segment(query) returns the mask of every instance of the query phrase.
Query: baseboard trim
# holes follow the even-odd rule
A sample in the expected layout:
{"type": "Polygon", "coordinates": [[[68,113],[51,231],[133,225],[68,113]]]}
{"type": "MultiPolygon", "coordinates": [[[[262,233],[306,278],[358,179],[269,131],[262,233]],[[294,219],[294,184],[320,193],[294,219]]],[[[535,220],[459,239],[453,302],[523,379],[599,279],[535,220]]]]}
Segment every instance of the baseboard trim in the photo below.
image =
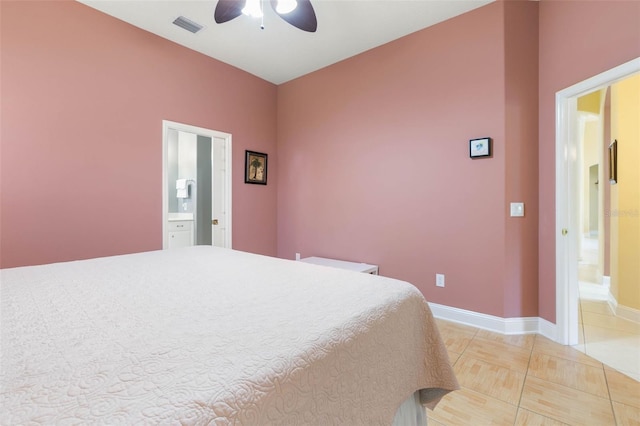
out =
{"type": "Polygon", "coordinates": [[[495,316],[443,305],[433,303],[429,303],[429,305],[434,317],[502,334],[509,335],[530,334],[537,333],[557,342],[557,334],[556,325],[544,319],[537,317],[529,317],[503,318],[495,316]]]}
{"type": "Polygon", "coordinates": [[[616,313],[618,316],[618,303],[616,299],[610,291],[609,290],[606,300],[612,312],[616,313]]]}
{"type": "Polygon", "coordinates": [[[543,318],[538,318],[539,322],[539,334],[555,342],[559,343],[559,339],[557,325],[543,318]]]}
{"type": "Polygon", "coordinates": [[[622,318],[636,323],[640,323],[640,310],[639,310],[622,305],[618,304],[615,311],[617,316],[622,318]]]}
{"type": "Polygon", "coordinates": [[[579,281],[579,291],[580,297],[591,300],[599,300],[604,301],[608,300],[610,293],[610,289],[603,280],[603,284],[599,284],[579,281]]]}
{"type": "Polygon", "coordinates": [[[609,276],[603,276],[602,279],[602,285],[606,287],[606,289],[610,291],[611,283],[611,277],[609,276]]]}

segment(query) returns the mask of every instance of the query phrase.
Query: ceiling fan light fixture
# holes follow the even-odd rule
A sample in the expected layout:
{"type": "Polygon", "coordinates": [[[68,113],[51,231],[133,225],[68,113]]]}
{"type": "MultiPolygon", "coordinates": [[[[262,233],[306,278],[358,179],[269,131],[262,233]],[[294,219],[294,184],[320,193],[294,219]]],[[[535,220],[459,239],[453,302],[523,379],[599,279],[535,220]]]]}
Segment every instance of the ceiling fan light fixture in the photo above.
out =
{"type": "MultiPolygon", "coordinates": [[[[269,0],[271,7],[281,19],[299,29],[311,33],[316,32],[317,28],[317,20],[311,0],[269,0]],[[293,4],[293,9],[287,13],[280,12],[280,10],[286,11],[291,8],[291,4],[293,4]],[[289,2],[289,8],[284,6],[289,2]]],[[[244,14],[260,18],[263,20],[260,28],[264,29],[263,3],[268,0],[217,0],[217,3],[214,14],[215,22],[219,24],[227,22],[244,14]]]]}
{"type": "Polygon", "coordinates": [[[291,12],[296,9],[297,5],[297,1],[295,0],[278,0],[277,3],[276,8],[276,12],[280,14],[287,14],[291,12]]]}
{"type": "Polygon", "coordinates": [[[242,10],[242,14],[257,18],[263,17],[263,14],[261,4],[261,0],[246,0],[245,6],[242,10]]]}

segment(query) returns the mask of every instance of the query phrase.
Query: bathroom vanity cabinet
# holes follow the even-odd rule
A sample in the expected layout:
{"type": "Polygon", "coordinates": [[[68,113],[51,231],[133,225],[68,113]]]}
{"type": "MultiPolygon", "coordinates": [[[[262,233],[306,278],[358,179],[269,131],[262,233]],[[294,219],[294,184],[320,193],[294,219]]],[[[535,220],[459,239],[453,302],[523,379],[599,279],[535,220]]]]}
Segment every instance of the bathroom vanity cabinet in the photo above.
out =
{"type": "Polygon", "coordinates": [[[190,246],[194,245],[193,220],[170,220],[168,224],[168,249],[190,246]]]}

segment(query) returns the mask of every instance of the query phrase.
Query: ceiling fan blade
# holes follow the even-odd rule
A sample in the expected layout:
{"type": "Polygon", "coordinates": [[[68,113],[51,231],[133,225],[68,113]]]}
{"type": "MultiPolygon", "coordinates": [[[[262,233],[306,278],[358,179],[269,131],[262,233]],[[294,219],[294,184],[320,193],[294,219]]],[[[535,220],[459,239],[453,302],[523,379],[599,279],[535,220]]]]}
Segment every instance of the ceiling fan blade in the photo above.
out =
{"type": "Polygon", "coordinates": [[[235,0],[218,0],[215,10],[214,14],[214,18],[216,23],[223,23],[231,20],[241,15],[242,13],[242,9],[244,6],[245,1],[235,0]]]}
{"type": "MultiPolygon", "coordinates": [[[[290,24],[302,30],[309,32],[315,32],[317,28],[317,21],[314,9],[309,0],[297,0],[297,7],[292,12],[285,14],[280,14],[276,12],[281,18],[290,24]]],[[[275,12],[277,0],[271,0],[271,4],[275,12]]]]}

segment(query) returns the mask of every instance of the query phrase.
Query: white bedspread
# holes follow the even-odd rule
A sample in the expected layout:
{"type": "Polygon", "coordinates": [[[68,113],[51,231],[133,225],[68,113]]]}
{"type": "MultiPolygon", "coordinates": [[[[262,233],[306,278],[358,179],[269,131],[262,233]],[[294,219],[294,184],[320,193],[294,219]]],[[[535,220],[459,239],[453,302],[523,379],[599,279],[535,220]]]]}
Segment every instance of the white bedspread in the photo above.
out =
{"type": "Polygon", "coordinates": [[[56,423],[149,424],[301,424],[388,425],[401,402],[418,389],[435,388],[422,394],[432,407],[445,392],[458,387],[425,299],[413,285],[392,279],[223,249],[202,246],[47,265],[2,270],[0,277],[1,319],[0,424],[56,423]]]}

